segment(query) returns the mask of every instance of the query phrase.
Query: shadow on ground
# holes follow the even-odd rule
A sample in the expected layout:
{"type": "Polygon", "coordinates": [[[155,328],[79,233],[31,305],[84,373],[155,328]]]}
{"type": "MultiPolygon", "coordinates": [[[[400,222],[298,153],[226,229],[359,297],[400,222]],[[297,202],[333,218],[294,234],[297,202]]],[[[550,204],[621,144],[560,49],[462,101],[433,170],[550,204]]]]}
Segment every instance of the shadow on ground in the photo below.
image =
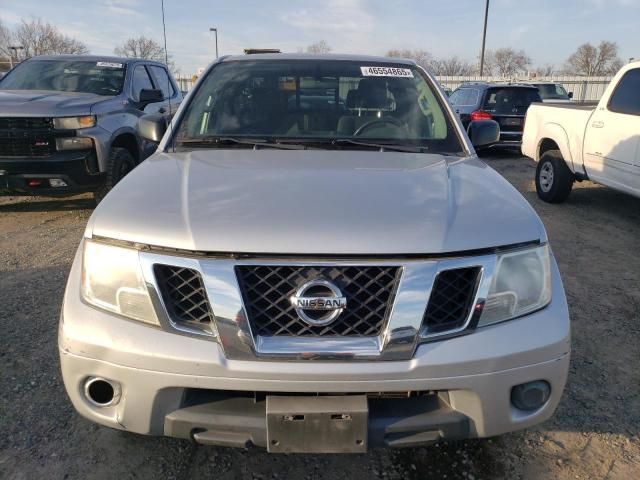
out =
{"type": "Polygon", "coordinates": [[[57,198],[45,197],[0,197],[0,213],[5,212],[50,212],[63,211],[92,210],[95,206],[95,201],[91,196],[83,195],[85,196],[63,197],[57,198]]]}

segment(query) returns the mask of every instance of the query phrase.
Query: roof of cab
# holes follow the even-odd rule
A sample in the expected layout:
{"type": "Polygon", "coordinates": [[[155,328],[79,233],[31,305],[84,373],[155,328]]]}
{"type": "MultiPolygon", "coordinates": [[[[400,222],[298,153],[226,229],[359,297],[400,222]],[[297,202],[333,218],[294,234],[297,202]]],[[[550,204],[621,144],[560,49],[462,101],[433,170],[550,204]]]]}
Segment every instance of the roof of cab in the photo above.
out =
{"type": "Polygon", "coordinates": [[[63,55],[44,55],[32,57],[28,61],[50,60],[73,61],[108,62],[114,62],[128,64],[135,62],[142,62],[161,65],[163,63],[152,60],[132,57],[102,56],[98,55],[88,55],[67,54],[63,55]]]}
{"type": "Polygon", "coordinates": [[[387,63],[407,65],[412,66],[416,64],[413,60],[409,59],[391,57],[377,56],[338,54],[318,54],[296,53],[257,53],[255,54],[236,55],[224,57],[220,60],[224,62],[231,61],[251,61],[274,60],[306,60],[321,61],[325,60],[330,61],[353,61],[365,63],[387,63]]]}

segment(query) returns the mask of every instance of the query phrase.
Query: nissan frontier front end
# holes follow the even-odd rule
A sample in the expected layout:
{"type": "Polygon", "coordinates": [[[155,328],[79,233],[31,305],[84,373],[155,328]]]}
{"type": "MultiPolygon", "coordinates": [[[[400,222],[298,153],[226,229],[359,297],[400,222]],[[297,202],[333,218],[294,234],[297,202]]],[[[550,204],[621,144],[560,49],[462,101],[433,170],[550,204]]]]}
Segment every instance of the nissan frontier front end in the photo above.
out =
{"type": "Polygon", "coordinates": [[[156,116],[141,118],[140,131],[150,139],[161,139],[157,152],[117,184],[91,216],[69,275],[60,322],[59,347],[65,387],[77,411],[94,422],[135,433],[179,437],[205,444],[264,447],[271,452],[362,452],[370,448],[422,445],[442,440],[492,436],[532,426],[549,418],[558,406],[567,377],[570,348],[569,313],[559,273],[543,224],[528,203],[509,183],[475,156],[474,147],[497,142],[499,131],[494,121],[476,122],[469,139],[433,77],[412,61],[366,56],[265,54],[226,57],[211,65],[180,109],[168,131],[156,116]]]}

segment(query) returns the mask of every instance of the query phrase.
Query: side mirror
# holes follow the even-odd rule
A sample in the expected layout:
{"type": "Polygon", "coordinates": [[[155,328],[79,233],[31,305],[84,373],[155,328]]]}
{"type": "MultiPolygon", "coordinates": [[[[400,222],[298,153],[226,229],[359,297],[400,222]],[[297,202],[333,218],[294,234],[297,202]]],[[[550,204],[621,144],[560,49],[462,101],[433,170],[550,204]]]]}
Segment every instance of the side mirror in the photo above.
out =
{"type": "Polygon", "coordinates": [[[572,93],[574,92],[568,92],[568,97],[569,99],[573,99],[574,94],[572,93]]]}
{"type": "Polygon", "coordinates": [[[150,103],[161,102],[164,98],[163,92],[158,89],[142,89],[139,94],[139,102],[145,105],[150,103]]]}
{"type": "Polygon", "coordinates": [[[139,134],[145,139],[154,143],[159,143],[161,140],[167,128],[167,121],[164,115],[160,114],[150,114],[142,116],[139,120],[138,125],[139,134]]]}
{"type": "Polygon", "coordinates": [[[469,137],[472,143],[475,148],[489,146],[498,142],[500,137],[500,126],[495,120],[478,120],[470,123],[468,130],[469,137]]]}

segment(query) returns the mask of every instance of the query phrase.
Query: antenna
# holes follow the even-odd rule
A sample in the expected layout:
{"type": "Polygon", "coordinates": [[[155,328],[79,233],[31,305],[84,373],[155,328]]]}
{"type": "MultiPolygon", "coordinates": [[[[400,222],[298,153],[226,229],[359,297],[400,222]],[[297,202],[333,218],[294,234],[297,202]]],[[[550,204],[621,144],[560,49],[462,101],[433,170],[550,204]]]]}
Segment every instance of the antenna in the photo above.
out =
{"type": "MultiPolygon", "coordinates": [[[[165,63],[167,70],[167,92],[172,92],[173,90],[171,85],[169,68],[168,61],[167,41],[166,32],[165,13],[164,4],[164,0],[161,0],[162,19],[163,31],[164,48],[165,58],[165,63]]],[[[169,110],[169,120],[170,138],[172,138],[172,113],[171,100],[171,94],[168,98],[169,110]]],[[[175,151],[175,146],[173,140],[173,138],[171,143],[174,153],[175,151]]]]}

